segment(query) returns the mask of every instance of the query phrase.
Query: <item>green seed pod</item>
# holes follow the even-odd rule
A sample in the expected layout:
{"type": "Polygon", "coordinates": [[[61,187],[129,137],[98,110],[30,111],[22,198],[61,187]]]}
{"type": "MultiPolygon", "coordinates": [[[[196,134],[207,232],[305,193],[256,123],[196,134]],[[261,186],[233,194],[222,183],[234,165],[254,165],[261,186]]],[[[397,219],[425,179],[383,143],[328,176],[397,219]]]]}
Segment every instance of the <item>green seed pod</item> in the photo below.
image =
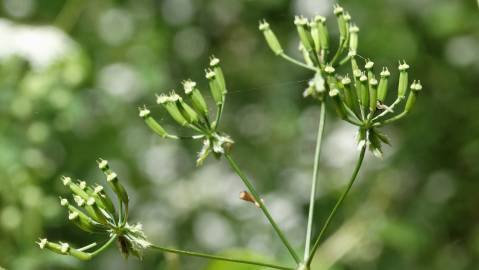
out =
{"type": "Polygon", "coordinates": [[[203,116],[206,117],[208,116],[208,110],[207,105],[204,98],[199,90],[196,86],[196,82],[189,80],[187,80],[183,82],[183,84],[184,90],[186,95],[190,98],[193,108],[199,113],[203,116]]]}
{"type": "Polygon", "coordinates": [[[367,76],[364,74],[363,73],[359,79],[359,96],[360,102],[362,107],[365,108],[369,106],[369,102],[368,83],[367,84],[368,79],[367,76]]]}
{"type": "Polygon", "coordinates": [[[355,53],[357,52],[358,44],[358,37],[359,27],[355,25],[352,25],[349,29],[350,36],[349,43],[349,48],[350,52],[354,52],[355,53]]]}
{"type": "Polygon", "coordinates": [[[157,96],[157,103],[162,105],[168,112],[173,119],[179,124],[184,127],[188,122],[183,116],[180,111],[178,107],[177,102],[180,98],[178,95],[173,92],[168,96],[164,95],[164,94],[157,96]]]}
{"type": "MultiPolygon", "coordinates": [[[[108,161],[101,158],[100,157],[97,161],[98,165],[98,167],[102,172],[106,172],[110,170],[109,164],[108,161]]],[[[146,112],[145,113],[145,114],[149,114],[149,111],[148,111],[146,112]]]]}
{"type": "Polygon", "coordinates": [[[329,93],[329,95],[332,99],[334,103],[335,108],[339,116],[343,119],[345,119],[347,114],[346,113],[345,109],[341,100],[340,93],[338,89],[332,89],[329,93]]]}
{"type": "Polygon", "coordinates": [[[415,80],[411,86],[411,90],[408,97],[405,107],[405,112],[410,112],[410,111],[415,104],[416,99],[418,94],[422,89],[422,86],[419,80],[417,83],[415,80]]]}
{"type": "Polygon", "coordinates": [[[77,250],[78,249],[70,248],[69,250],[69,254],[74,257],[80,260],[90,260],[92,258],[92,254],[77,250]]]}
{"type": "Polygon", "coordinates": [[[223,95],[227,93],[226,84],[223,71],[222,70],[220,66],[219,67],[220,60],[214,56],[211,56],[210,59],[210,67],[212,67],[216,75],[216,79],[217,79],[221,87],[223,94],[223,95]]]}
{"type": "Polygon", "coordinates": [[[214,100],[217,105],[222,105],[224,101],[224,99],[223,92],[219,83],[217,79],[216,78],[216,73],[212,70],[207,68],[206,73],[206,78],[208,79],[211,92],[214,100]]]}
{"type": "Polygon", "coordinates": [[[314,66],[314,64],[310,56],[312,55],[306,51],[301,43],[299,43],[298,48],[301,53],[302,53],[303,57],[304,61],[305,59],[306,64],[310,66],[314,66]]]}
{"type": "Polygon", "coordinates": [[[371,78],[369,81],[369,104],[370,102],[369,109],[371,113],[374,113],[376,111],[377,105],[377,87],[378,83],[376,79],[375,78],[371,78]]]}
{"type": "Polygon", "coordinates": [[[182,98],[180,98],[175,102],[177,102],[177,106],[185,119],[191,124],[194,124],[198,122],[199,120],[198,114],[197,114],[195,110],[186,103],[184,102],[182,98]]]}
{"type": "Polygon", "coordinates": [[[378,89],[378,99],[380,102],[384,102],[386,98],[387,94],[388,86],[388,78],[390,75],[390,73],[386,67],[385,66],[380,74],[380,79],[378,89]]]}
{"type": "Polygon", "coordinates": [[[313,20],[309,24],[311,35],[313,41],[314,47],[315,52],[319,54],[321,50],[320,34],[319,31],[318,27],[317,22],[313,20]]]}
{"type": "Polygon", "coordinates": [[[162,137],[165,138],[168,134],[164,128],[152,117],[151,116],[150,111],[144,106],[143,108],[139,108],[139,116],[143,119],[147,126],[157,134],[162,137]]]}
{"type": "Polygon", "coordinates": [[[61,178],[64,185],[69,187],[70,190],[75,194],[81,198],[85,200],[89,197],[87,193],[84,190],[84,186],[83,188],[77,184],[73,183],[73,182],[70,177],[68,177],[62,176],[61,178]]]}
{"type": "Polygon", "coordinates": [[[398,98],[403,98],[405,97],[408,85],[408,74],[407,70],[409,69],[409,65],[404,61],[402,65],[400,62],[399,67],[400,75],[399,75],[398,94],[398,98]]]}
{"type": "Polygon", "coordinates": [[[37,243],[39,245],[40,249],[45,249],[45,248],[56,253],[63,255],[68,255],[68,252],[70,248],[68,244],[66,243],[61,243],[63,242],[57,243],[49,242],[45,237],[44,239],[40,239],[37,243]]]}
{"type": "Polygon", "coordinates": [[[104,215],[96,201],[94,197],[90,197],[86,202],[85,210],[89,213],[92,218],[99,223],[105,225],[108,223],[104,215]],[[90,214],[90,212],[93,212],[93,214],[90,214]]]}
{"type": "Polygon", "coordinates": [[[99,205],[109,213],[113,215],[114,215],[115,211],[115,208],[113,203],[111,199],[108,195],[104,190],[104,187],[100,185],[97,185],[93,190],[92,194],[99,205]]]}
{"type": "Polygon", "coordinates": [[[116,173],[112,172],[109,172],[107,175],[106,173],[107,181],[110,185],[111,186],[113,191],[118,195],[122,202],[124,202],[127,206],[129,202],[129,198],[125,188],[123,186],[119,181],[116,173]]]}
{"type": "Polygon", "coordinates": [[[263,20],[262,23],[260,20],[259,29],[261,31],[262,31],[266,41],[269,46],[273,52],[277,55],[283,54],[283,50],[276,36],[272,30],[271,31],[269,24],[265,21],[267,20],[263,20]]]}
{"type": "Polygon", "coordinates": [[[337,19],[338,26],[340,34],[340,44],[342,44],[346,41],[348,33],[348,27],[346,19],[344,16],[344,9],[340,6],[337,3],[334,8],[334,14],[336,15],[337,19]]]}
{"type": "Polygon", "coordinates": [[[344,96],[345,102],[348,107],[353,110],[355,107],[357,99],[355,92],[351,88],[351,80],[347,74],[341,81],[342,84],[344,88],[344,96]]]}
{"type": "Polygon", "coordinates": [[[338,87],[337,85],[337,81],[334,75],[335,70],[331,65],[327,65],[324,69],[325,74],[326,72],[326,77],[328,85],[329,85],[330,89],[334,89],[338,87]]]}
{"type": "Polygon", "coordinates": [[[326,23],[326,18],[323,17],[318,15],[318,16],[315,17],[314,20],[316,23],[318,30],[319,34],[319,38],[321,46],[320,45],[321,49],[327,51],[329,48],[329,35],[327,27],[325,21],[326,23]]]}
{"type": "Polygon", "coordinates": [[[88,260],[92,258],[92,255],[78,250],[70,247],[69,244],[60,242],[59,244],[50,242],[45,238],[44,239],[40,239],[37,243],[39,245],[40,249],[48,249],[56,253],[63,255],[70,255],[78,259],[83,260],[88,260]]]}
{"type": "Polygon", "coordinates": [[[301,43],[305,49],[309,52],[313,51],[314,45],[313,39],[308,29],[309,25],[308,21],[305,17],[301,16],[296,16],[294,22],[297,28],[298,33],[301,43]]]}
{"type": "Polygon", "coordinates": [[[75,201],[79,207],[84,207],[90,216],[90,217],[85,214],[80,210],[69,203],[67,199],[60,198],[60,204],[63,206],[68,208],[69,212],[68,219],[73,222],[81,229],[85,231],[90,233],[103,231],[103,227],[98,223],[94,222],[91,217],[93,217],[96,218],[96,213],[90,205],[86,205],[85,200],[78,196],[74,196],[75,201]]]}

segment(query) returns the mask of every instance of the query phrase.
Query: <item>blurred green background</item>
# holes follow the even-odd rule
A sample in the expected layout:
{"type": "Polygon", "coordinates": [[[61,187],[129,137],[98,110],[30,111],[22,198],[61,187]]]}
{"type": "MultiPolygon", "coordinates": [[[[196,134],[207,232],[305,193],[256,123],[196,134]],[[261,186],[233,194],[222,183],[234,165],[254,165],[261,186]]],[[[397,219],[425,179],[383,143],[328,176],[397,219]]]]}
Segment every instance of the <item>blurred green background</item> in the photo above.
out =
{"type": "MultiPolygon", "coordinates": [[[[315,138],[319,108],[314,102],[300,97],[311,74],[276,57],[269,50],[257,28],[259,19],[267,19],[289,53],[298,57],[296,32],[292,22],[295,14],[329,16],[332,35],[337,33],[330,0],[208,0],[103,0],[99,1],[79,0],[0,0],[0,266],[9,270],[60,269],[234,269],[258,269],[250,266],[241,266],[148,252],[142,262],[135,259],[124,261],[114,247],[89,263],[40,251],[34,243],[40,235],[53,240],[66,240],[78,246],[99,239],[84,234],[66,220],[66,212],[59,206],[58,196],[68,194],[58,179],[63,174],[89,181],[104,181],[94,162],[99,156],[108,159],[130,191],[132,201],[132,221],[141,221],[151,241],[163,245],[201,251],[274,259],[291,265],[288,254],[258,211],[237,198],[243,186],[224,161],[211,158],[199,169],[193,164],[200,143],[181,143],[160,139],[148,130],[137,114],[137,106],[148,103],[156,117],[170,123],[155,103],[154,94],[180,87],[180,80],[192,77],[205,90],[204,70],[212,53],[221,59],[229,87],[223,128],[236,142],[233,154],[263,194],[268,205],[299,251],[303,245],[315,138]]],[[[332,226],[325,244],[320,248],[314,269],[445,269],[479,269],[479,93],[479,13],[476,0],[345,0],[339,2],[349,11],[360,28],[360,54],[372,58],[378,67],[385,65],[396,71],[398,59],[405,59],[411,66],[411,78],[423,80],[424,90],[411,116],[387,128],[394,146],[386,149],[384,161],[369,155],[357,184],[332,226]]],[[[316,230],[326,217],[352,169],[356,156],[353,127],[337,120],[329,107],[324,149],[321,161],[316,230]]]]}

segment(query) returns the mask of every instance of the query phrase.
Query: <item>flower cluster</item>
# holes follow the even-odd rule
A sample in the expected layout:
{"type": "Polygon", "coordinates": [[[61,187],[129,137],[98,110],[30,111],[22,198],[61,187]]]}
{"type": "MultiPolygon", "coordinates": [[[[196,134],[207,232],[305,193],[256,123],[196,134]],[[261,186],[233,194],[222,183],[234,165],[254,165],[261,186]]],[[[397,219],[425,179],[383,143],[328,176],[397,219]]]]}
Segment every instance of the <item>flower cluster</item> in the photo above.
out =
{"type": "MultiPolygon", "coordinates": [[[[318,15],[309,20],[303,16],[296,16],[294,20],[297,30],[300,42],[299,49],[303,55],[307,66],[313,67],[317,69],[323,69],[328,65],[335,66],[342,55],[344,58],[338,63],[344,63],[352,56],[356,55],[358,43],[358,34],[359,28],[351,22],[351,15],[339,5],[335,5],[334,9],[334,13],[336,17],[339,30],[339,43],[334,54],[330,54],[331,49],[329,33],[325,17],[318,15]],[[349,46],[349,53],[346,52],[349,46]]],[[[259,26],[259,28],[262,32],[268,45],[275,54],[280,56],[287,57],[284,52],[279,41],[266,20],[261,20],[259,26]]]]}
{"type": "Polygon", "coordinates": [[[183,81],[184,92],[190,104],[189,104],[173,90],[168,94],[163,94],[157,95],[157,103],[161,105],[168,113],[176,123],[191,130],[197,134],[190,136],[177,136],[169,133],[152,117],[149,109],[145,106],[139,109],[139,115],[145,122],[155,133],[164,138],[175,139],[199,139],[203,140],[203,146],[198,155],[197,161],[197,165],[201,165],[211,152],[217,157],[228,152],[234,141],[227,135],[217,130],[224,106],[227,90],[225,80],[222,69],[219,65],[219,59],[213,56],[210,58],[210,67],[205,71],[211,93],[216,105],[216,116],[213,121],[211,120],[208,106],[201,92],[198,88],[196,82],[189,80],[183,81]]]}
{"type": "Polygon", "coordinates": [[[296,26],[300,42],[299,48],[303,55],[305,63],[295,60],[285,54],[276,36],[266,21],[261,21],[259,28],[262,32],[269,46],[275,54],[281,56],[287,60],[316,72],[303,93],[303,97],[312,97],[317,100],[324,102],[328,96],[334,105],[339,116],[343,119],[359,127],[358,138],[359,148],[367,145],[373,154],[382,157],[382,143],[390,144],[388,138],[377,129],[382,126],[402,118],[412,109],[418,94],[422,88],[420,81],[414,81],[410,87],[410,91],[404,109],[400,114],[394,115],[396,106],[406,99],[408,87],[408,73],[409,65],[404,61],[399,64],[399,78],[397,98],[390,106],[385,105],[390,71],[384,67],[378,76],[373,71],[374,63],[368,59],[362,71],[357,64],[358,34],[359,28],[351,22],[351,16],[340,5],[335,5],[334,10],[339,30],[339,43],[335,52],[331,57],[329,32],[326,23],[326,18],[317,15],[312,21],[302,16],[296,16],[294,22],[296,26]],[[336,68],[349,62],[351,63],[352,71],[352,76],[347,75],[343,76],[336,72],[336,68]],[[383,118],[395,115],[387,119],[383,118]]]}
{"type": "Polygon", "coordinates": [[[355,60],[355,58],[351,58],[353,76],[352,80],[349,75],[343,76],[335,75],[333,67],[327,77],[327,83],[330,90],[329,95],[333,102],[338,115],[343,119],[359,127],[358,136],[358,147],[360,148],[367,145],[372,153],[378,157],[382,157],[382,143],[390,144],[388,138],[377,129],[402,118],[410,112],[414,105],[418,94],[423,89],[420,81],[413,81],[409,87],[408,73],[409,65],[405,62],[400,63],[398,68],[399,74],[396,100],[390,105],[385,105],[388,89],[388,79],[391,72],[384,66],[378,76],[374,71],[374,62],[367,60],[362,71],[355,60]],[[396,107],[406,99],[404,107],[400,113],[396,113],[396,107]]]}
{"type": "Polygon", "coordinates": [[[118,206],[115,205],[109,195],[105,192],[104,187],[98,184],[90,186],[84,181],[79,181],[75,182],[69,177],[62,176],[62,182],[72,192],[73,204],[68,199],[60,197],[60,205],[68,209],[68,220],[72,222],[82,230],[89,233],[97,233],[107,235],[110,240],[96,250],[92,251],[98,244],[94,242],[82,248],[72,248],[69,243],[62,242],[56,243],[48,241],[46,238],[40,239],[37,243],[41,249],[47,249],[63,255],[68,255],[83,260],[88,260],[98,254],[106,248],[116,239],[119,244],[120,251],[126,257],[131,254],[141,258],[142,250],[148,248],[151,244],[147,241],[146,237],[141,228],[141,224],[131,225],[127,223],[128,213],[129,198],[125,188],[119,181],[117,174],[110,169],[107,161],[100,159],[98,162],[100,169],[104,172],[108,184],[118,198],[118,206]]]}

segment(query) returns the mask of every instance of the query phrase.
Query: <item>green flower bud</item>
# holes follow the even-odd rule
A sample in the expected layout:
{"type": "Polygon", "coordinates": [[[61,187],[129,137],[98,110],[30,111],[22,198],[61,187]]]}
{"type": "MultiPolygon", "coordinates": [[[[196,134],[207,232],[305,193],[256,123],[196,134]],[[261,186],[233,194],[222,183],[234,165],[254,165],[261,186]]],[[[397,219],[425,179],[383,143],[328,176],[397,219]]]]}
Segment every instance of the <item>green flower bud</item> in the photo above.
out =
{"type": "Polygon", "coordinates": [[[332,65],[327,65],[324,69],[324,70],[328,75],[332,75],[335,71],[334,67],[330,66],[332,65]]]}
{"type": "Polygon", "coordinates": [[[78,249],[70,248],[69,253],[69,254],[77,259],[82,260],[90,260],[92,258],[92,254],[77,250],[78,249]]]}
{"type": "Polygon", "coordinates": [[[222,105],[224,101],[224,97],[223,92],[219,83],[216,77],[216,73],[212,70],[207,68],[206,73],[206,78],[208,79],[211,92],[214,100],[217,105],[222,105]]]}
{"type": "Polygon", "coordinates": [[[225,94],[227,93],[226,84],[223,71],[222,70],[220,66],[219,67],[220,60],[214,56],[211,56],[210,59],[210,67],[212,67],[216,75],[216,79],[217,79],[221,87],[223,94],[225,94]]]}
{"type": "Polygon", "coordinates": [[[349,48],[350,52],[354,52],[355,53],[357,52],[358,44],[358,35],[359,29],[356,25],[352,25],[349,30],[350,35],[349,44],[349,48]]]}
{"type": "Polygon", "coordinates": [[[334,8],[334,14],[336,15],[337,19],[338,26],[340,34],[340,44],[344,44],[342,43],[347,39],[348,31],[348,25],[346,20],[344,16],[344,9],[340,6],[337,3],[334,8]]]}
{"type": "Polygon", "coordinates": [[[311,54],[308,52],[306,50],[301,43],[299,43],[298,48],[299,50],[302,54],[305,61],[307,65],[312,66],[314,66],[314,64],[311,58],[311,54]]]}
{"type": "Polygon", "coordinates": [[[365,69],[369,71],[373,69],[372,68],[374,67],[374,62],[373,62],[368,59],[365,65],[365,69]]]}
{"type": "Polygon", "coordinates": [[[74,196],[74,200],[79,207],[84,207],[87,212],[90,216],[90,217],[85,214],[80,210],[70,204],[67,199],[60,198],[60,204],[63,206],[68,208],[69,212],[69,217],[68,215],[69,220],[74,222],[78,227],[85,231],[90,232],[96,232],[103,231],[103,226],[102,228],[100,224],[93,221],[92,218],[98,221],[101,220],[103,224],[107,224],[104,218],[99,211],[95,211],[91,204],[87,204],[87,201],[83,200],[80,196],[74,196]]]}
{"type": "Polygon", "coordinates": [[[314,42],[310,32],[308,28],[309,26],[308,20],[305,17],[301,16],[296,16],[294,22],[295,26],[296,25],[299,36],[301,43],[306,50],[306,51],[310,52],[313,50],[314,46],[314,42]]]}
{"type": "Polygon", "coordinates": [[[68,255],[68,252],[70,248],[68,244],[66,243],[61,243],[63,242],[57,243],[49,242],[45,237],[44,239],[40,239],[37,243],[39,245],[40,249],[47,249],[59,254],[64,255],[68,255]]]}
{"type": "Polygon", "coordinates": [[[260,21],[259,28],[260,31],[262,31],[266,41],[269,46],[273,52],[277,55],[283,54],[283,50],[276,36],[272,30],[271,31],[269,24],[264,20],[262,21],[260,21]]]}
{"type": "Polygon", "coordinates": [[[173,119],[179,124],[184,127],[188,122],[183,116],[180,111],[178,107],[177,102],[180,98],[174,91],[168,96],[163,94],[157,96],[157,103],[162,105],[168,112],[173,119]]]}
{"type": "Polygon", "coordinates": [[[368,79],[366,75],[364,74],[363,73],[359,79],[360,83],[359,84],[359,95],[361,106],[365,108],[369,106],[369,100],[368,85],[367,83],[368,79]]]}
{"type": "Polygon", "coordinates": [[[422,86],[420,82],[421,81],[414,81],[411,86],[410,85],[411,90],[408,97],[405,107],[405,112],[410,112],[410,111],[415,104],[416,98],[417,98],[417,94],[422,90],[422,86]]]}
{"type": "Polygon", "coordinates": [[[70,190],[75,194],[84,200],[88,199],[88,194],[82,189],[85,189],[81,187],[77,184],[73,183],[70,177],[62,176],[62,181],[65,186],[69,187],[70,190]]]}
{"type": "Polygon", "coordinates": [[[196,86],[196,82],[189,80],[187,80],[183,82],[183,84],[184,90],[186,95],[190,98],[193,108],[204,117],[208,117],[208,110],[207,105],[204,98],[199,90],[196,86]]]}
{"type": "Polygon", "coordinates": [[[314,47],[316,53],[320,53],[321,49],[320,35],[317,23],[314,20],[309,23],[309,24],[311,35],[313,41],[314,47]]]}
{"type": "Polygon", "coordinates": [[[407,90],[408,84],[408,74],[407,70],[409,69],[409,66],[405,61],[401,64],[400,62],[399,67],[400,75],[399,75],[398,94],[398,98],[404,98],[407,90]]]}
{"type": "Polygon", "coordinates": [[[119,181],[116,173],[112,172],[106,173],[107,181],[110,185],[112,188],[112,189],[127,206],[129,202],[129,198],[125,188],[123,186],[119,181]]]}
{"type": "Polygon", "coordinates": [[[115,211],[115,208],[113,203],[111,199],[108,194],[104,191],[104,187],[100,185],[97,185],[97,186],[93,188],[91,195],[94,197],[97,202],[98,205],[112,215],[114,215],[115,211]]]}
{"type": "Polygon", "coordinates": [[[329,93],[329,94],[333,101],[335,106],[335,108],[338,114],[342,119],[346,118],[346,114],[347,116],[345,109],[341,100],[340,93],[338,89],[332,89],[329,93]]]}
{"type": "Polygon", "coordinates": [[[377,105],[377,87],[378,83],[376,79],[375,78],[371,78],[369,81],[369,104],[370,102],[369,109],[371,113],[374,113],[376,111],[377,105]]]}
{"type": "Polygon", "coordinates": [[[350,13],[346,11],[345,11],[343,15],[345,20],[347,21],[345,22],[350,22],[352,18],[351,17],[350,13]]]}
{"type": "Polygon", "coordinates": [[[342,86],[343,84],[344,90],[344,97],[346,105],[351,109],[354,109],[355,105],[355,100],[357,100],[356,96],[354,92],[351,88],[351,80],[347,74],[341,81],[342,86]]]}
{"type": "Polygon", "coordinates": [[[378,99],[380,102],[384,102],[387,95],[388,85],[388,77],[390,76],[390,72],[389,71],[385,66],[380,74],[380,79],[378,89],[378,99]]]}
{"type": "Polygon", "coordinates": [[[143,108],[139,108],[139,116],[143,119],[147,126],[157,134],[162,137],[165,138],[168,134],[164,128],[152,117],[149,110],[148,110],[145,105],[143,108]]]}
{"type": "Polygon", "coordinates": [[[45,238],[44,239],[40,239],[37,243],[39,245],[40,249],[48,249],[56,253],[63,255],[70,255],[78,259],[83,260],[88,260],[92,258],[92,255],[78,250],[70,247],[69,244],[60,242],[59,244],[50,242],[45,238]]]}
{"type": "Polygon", "coordinates": [[[318,15],[314,18],[314,22],[316,23],[318,30],[319,34],[319,38],[321,46],[320,45],[321,49],[327,51],[329,48],[329,35],[327,27],[325,21],[326,23],[326,19],[323,17],[318,15]]]}
{"type": "Polygon", "coordinates": [[[198,115],[195,110],[186,103],[185,103],[181,97],[177,100],[177,105],[184,118],[191,124],[194,124],[198,122],[199,120],[198,115]]]}

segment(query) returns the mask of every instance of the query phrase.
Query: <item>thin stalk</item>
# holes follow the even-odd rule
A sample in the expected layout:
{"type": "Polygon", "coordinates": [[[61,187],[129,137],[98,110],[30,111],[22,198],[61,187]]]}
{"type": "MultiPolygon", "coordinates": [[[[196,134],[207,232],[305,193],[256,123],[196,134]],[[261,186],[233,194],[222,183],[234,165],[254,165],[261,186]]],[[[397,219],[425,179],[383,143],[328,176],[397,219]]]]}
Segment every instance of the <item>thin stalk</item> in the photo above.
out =
{"type": "Polygon", "coordinates": [[[285,235],[279,227],[271,215],[258,194],[254,187],[233,159],[229,154],[225,154],[225,156],[228,161],[230,165],[242,180],[245,185],[254,198],[257,203],[258,203],[260,208],[263,212],[281,240],[293,258],[297,263],[301,263],[299,257],[287,239],[285,235]]]}
{"type": "Polygon", "coordinates": [[[291,62],[292,63],[302,67],[316,72],[317,70],[318,72],[317,68],[314,67],[306,64],[295,59],[289,56],[284,53],[281,53],[280,56],[286,60],[291,62]]]}
{"type": "Polygon", "coordinates": [[[388,113],[390,112],[394,112],[394,110],[395,106],[399,104],[404,98],[405,97],[400,97],[396,99],[391,106],[387,107],[389,108],[385,110],[385,111],[373,118],[373,122],[374,121],[384,116],[388,113]]]}
{"type": "Polygon", "coordinates": [[[92,248],[96,246],[97,244],[98,243],[94,242],[81,248],[76,249],[79,251],[83,251],[82,252],[92,248]]]}
{"type": "Polygon", "coordinates": [[[217,128],[219,125],[219,123],[221,119],[224,107],[224,103],[219,105],[218,104],[216,118],[214,123],[213,124],[213,128],[217,128]]]}
{"type": "Polygon", "coordinates": [[[236,263],[246,264],[267,267],[276,269],[287,270],[294,270],[294,268],[278,265],[266,263],[247,260],[230,258],[221,256],[207,254],[201,253],[182,250],[152,245],[150,248],[158,250],[165,252],[173,253],[183,255],[203,258],[208,259],[224,261],[236,263]]]}
{"type": "Polygon", "coordinates": [[[173,135],[169,134],[165,136],[165,138],[179,140],[194,140],[204,138],[204,135],[197,135],[189,136],[185,136],[173,135]]]}
{"type": "Polygon", "coordinates": [[[378,123],[373,124],[373,126],[380,126],[391,123],[400,119],[406,116],[408,112],[406,111],[403,112],[389,119],[385,120],[381,122],[376,122],[378,123]]]}
{"type": "Polygon", "coordinates": [[[319,123],[316,144],[314,161],[312,181],[310,198],[308,219],[306,237],[304,253],[304,260],[306,260],[309,255],[310,251],[311,239],[313,220],[316,194],[318,178],[319,161],[321,149],[322,137],[324,132],[325,116],[325,106],[324,102],[321,102],[321,107],[319,123]]]}
{"type": "Polygon", "coordinates": [[[116,234],[112,236],[105,244],[95,251],[91,253],[92,258],[93,257],[99,254],[107,248],[112,244],[114,240],[116,240],[117,237],[116,234]]]}
{"type": "Polygon", "coordinates": [[[348,185],[345,190],[340,197],[333,208],[321,230],[309,255],[306,261],[306,266],[310,266],[315,253],[320,245],[322,238],[326,230],[329,226],[335,215],[337,211],[347,196],[350,190],[356,179],[360,169],[365,156],[366,148],[364,145],[361,149],[355,168],[351,177],[348,185]]]}

